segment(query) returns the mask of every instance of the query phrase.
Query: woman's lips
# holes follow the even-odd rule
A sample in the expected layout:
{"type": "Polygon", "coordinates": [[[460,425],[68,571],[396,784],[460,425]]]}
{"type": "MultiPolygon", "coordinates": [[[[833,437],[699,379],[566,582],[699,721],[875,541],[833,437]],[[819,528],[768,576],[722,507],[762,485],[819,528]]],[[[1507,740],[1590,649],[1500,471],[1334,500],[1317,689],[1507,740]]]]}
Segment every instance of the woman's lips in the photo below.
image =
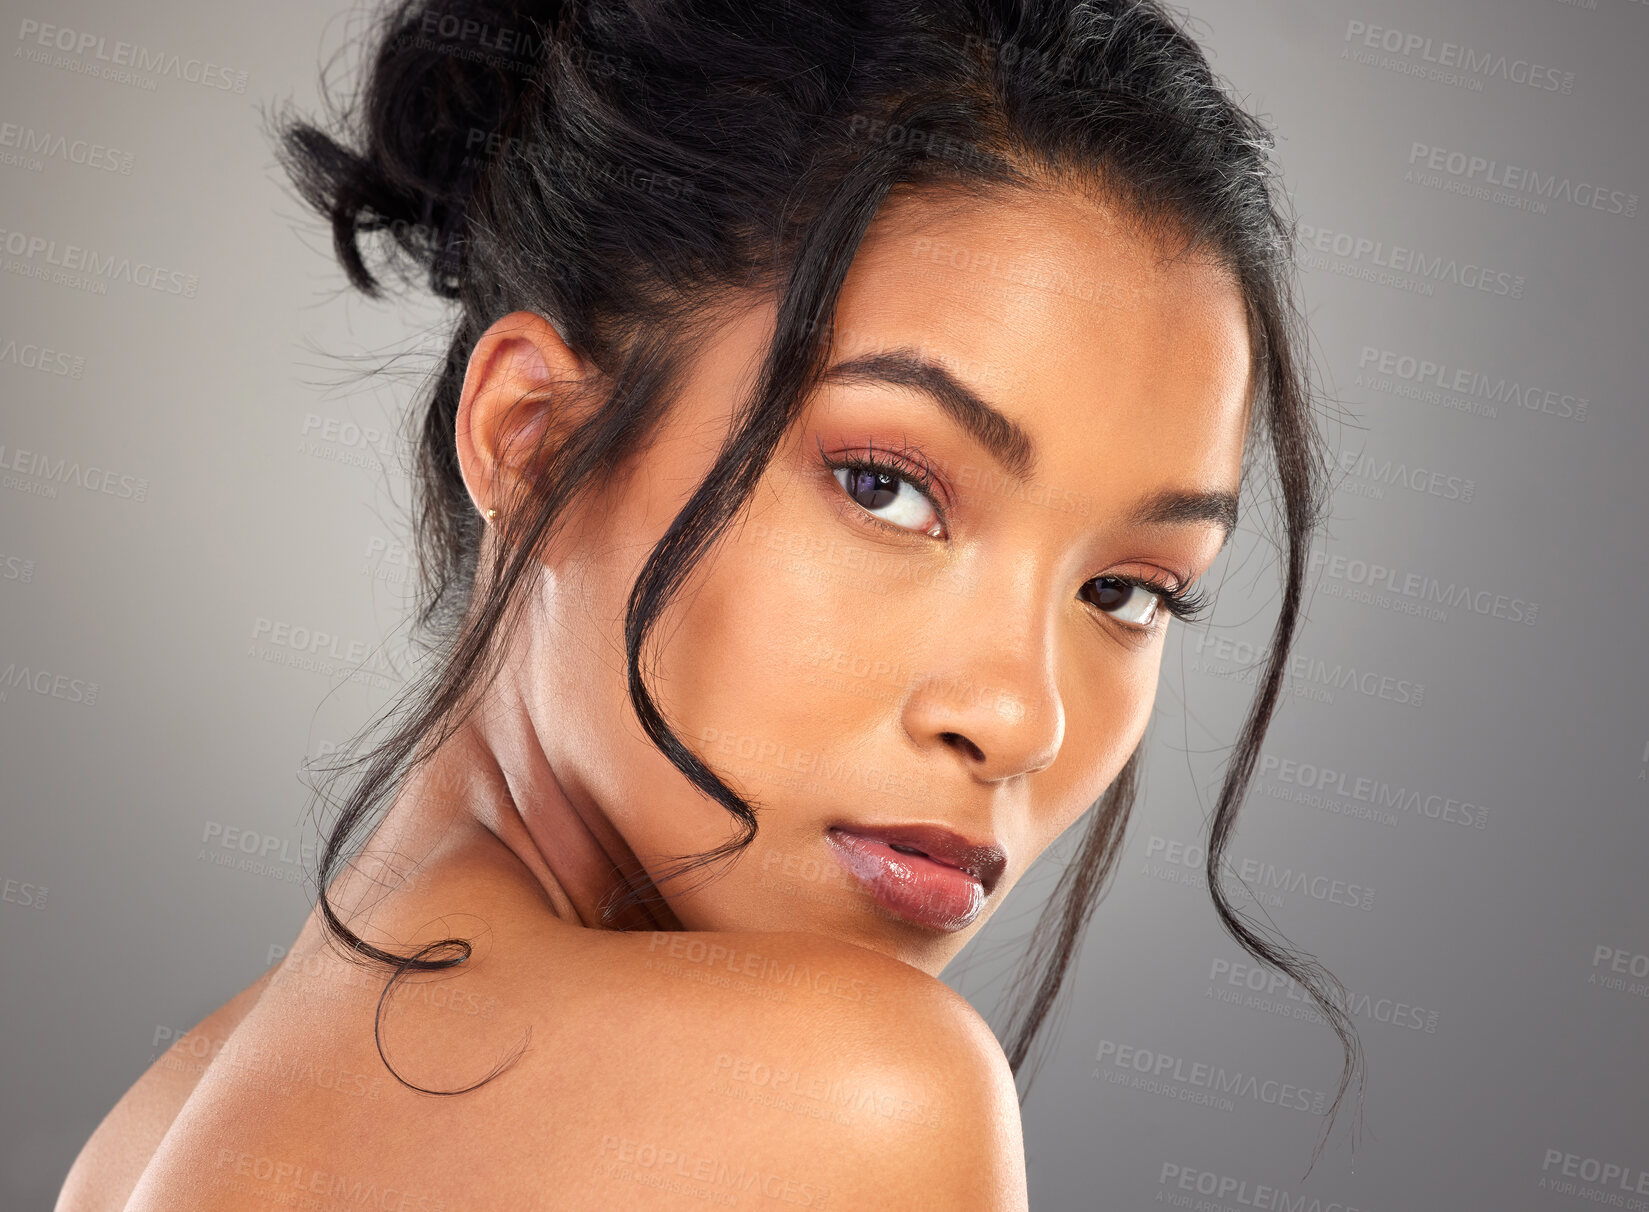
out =
{"type": "Polygon", "coordinates": [[[882,908],[904,919],[937,931],[953,932],[967,927],[982,909],[988,893],[987,884],[994,885],[1005,861],[995,848],[943,845],[932,835],[907,841],[890,835],[910,832],[901,830],[876,830],[877,836],[834,825],[825,834],[838,861],[867,888],[882,908]],[[948,852],[943,859],[909,851],[922,849],[920,841],[928,842],[927,850],[948,852]],[[961,859],[971,869],[965,870],[946,858],[961,859]]]}

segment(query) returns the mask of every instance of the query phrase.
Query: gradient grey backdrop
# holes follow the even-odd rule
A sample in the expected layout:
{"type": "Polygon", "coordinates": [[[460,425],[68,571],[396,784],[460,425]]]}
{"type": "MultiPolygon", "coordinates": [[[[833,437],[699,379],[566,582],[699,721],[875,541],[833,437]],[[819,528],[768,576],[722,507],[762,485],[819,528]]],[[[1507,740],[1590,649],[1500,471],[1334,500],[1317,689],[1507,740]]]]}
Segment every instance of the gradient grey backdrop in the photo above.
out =
{"type": "MultiPolygon", "coordinates": [[[[1338,1079],[1338,1045],[1219,931],[1192,852],[1251,686],[1240,679],[1274,618],[1277,577],[1265,502],[1249,499],[1211,626],[1174,629],[1166,656],[1144,793],[1115,889],[1099,911],[1024,1114],[1034,1209],[1649,1209],[1649,714],[1644,705],[1648,421],[1644,384],[1649,3],[1539,0],[1210,0],[1191,9],[1217,69],[1274,128],[1302,227],[1303,281],[1342,479],[1289,689],[1232,854],[1270,919],[1346,981],[1367,1051],[1369,1081],[1354,1158],[1347,1118],[1303,1181],[1320,1120],[1299,1108],[1338,1079]]],[[[0,805],[0,1206],[44,1210],[87,1134],[168,1041],[267,968],[304,920],[314,840],[297,766],[348,737],[400,678],[406,487],[395,435],[424,363],[367,382],[358,372],[397,350],[428,351],[438,309],[345,298],[326,240],[282,186],[259,112],[281,98],[313,105],[318,64],[351,30],[334,0],[262,4],[8,3],[0,94],[0,805]],[[57,269],[71,245],[154,270],[158,285],[57,269]],[[180,68],[101,74],[118,41],[180,68]],[[342,672],[386,638],[356,682],[342,672]]],[[[946,976],[997,1023],[1001,978],[1062,853],[1057,847],[946,976]]]]}

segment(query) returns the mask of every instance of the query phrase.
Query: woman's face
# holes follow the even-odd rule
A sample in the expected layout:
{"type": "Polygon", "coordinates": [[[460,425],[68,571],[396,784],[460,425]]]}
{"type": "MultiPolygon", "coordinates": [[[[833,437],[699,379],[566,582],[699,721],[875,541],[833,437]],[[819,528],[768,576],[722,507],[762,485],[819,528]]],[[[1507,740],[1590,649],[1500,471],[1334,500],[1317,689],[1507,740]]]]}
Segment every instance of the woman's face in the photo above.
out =
{"type": "MultiPolygon", "coordinates": [[[[777,451],[744,513],[704,559],[653,634],[655,701],[680,738],[758,810],[758,835],[739,859],[660,885],[686,930],[807,930],[850,940],[937,974],[994,911],[1036,857],[1102,795],[1140,740],[1152,708],[1169,613],[1157,594],[1125,579],[1188,587],[1215,561],[1235,512],[1250,384],[1248,332],[1236,283],[1200,259],[1160,265],[1158,252],[1094,204],[1068,195],[1015,196],[986,205],[903,194],[889,200],[855,258],[840,297],[829,365],[858,362],[860,370],[828,377],[777,451]],[[954,854],[918,827],[949,831],[982,850],[954,854]]],[[[656,441],[580,502],[546,566],[523,687],[526,710],[562,791],[609,854],[626,846],[655,878],[674,857],[704,852],[735,836],[734,819],[691,785],[645,737],[627,696],[622,617],[641,564],[707,470],[758,370],[776,314],[770,302],[729,319],[706,343],[656,441]]],[[[557,835],[519,803],[534,833],[557,835]]],[[[551,362],[565,349],[547,326],[551,362]]]]}

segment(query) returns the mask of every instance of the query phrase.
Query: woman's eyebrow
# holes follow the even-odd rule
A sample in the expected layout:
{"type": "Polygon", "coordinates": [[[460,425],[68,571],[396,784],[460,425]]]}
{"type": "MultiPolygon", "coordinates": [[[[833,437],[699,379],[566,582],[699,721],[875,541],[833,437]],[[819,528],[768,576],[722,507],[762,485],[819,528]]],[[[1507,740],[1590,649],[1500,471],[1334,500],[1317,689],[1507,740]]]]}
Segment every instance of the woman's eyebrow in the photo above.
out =
{"type": "Polygon", "coordinates": [[[1024,429],[937,363],[911,348],[902,347],[868,354],[832,365],[822,376],[823,381],[880,382],[916,389],[931,398],[988,450],[1005,471],[1020,480],[1033,478],[1038,460],[1034,442],[1024,429]]]}
{"type": "Polygon", "coordinates": [[[1142,499],[1127,516],[1126,523],[1135,526],[1150,526],[1213,523],[1221,527],[1222,533],[1220,548],[1224,548],[1236,527],[1238,511],[1237,493],[1217,490],[1197,490],[1163,489],[1142,499]]]}
{"type": "MultiPolygon", "coordinates": [[[[984,446],[1007,472],[1021,480],[1033,477],[1037,463],[1035,443],[1025,430],[939,364],[907,346],[837,362],[822,375],[825,381],[880,382],[914,389],[930,397],[984,446]]],[[[1165,489],[1149,496],[1136,505],[1125,521],[1134,527],[1212,523],[1222,528],[1221,549],[1227,544],[1237,524],[1238,498],[1234,492],[1165,489]]]]}

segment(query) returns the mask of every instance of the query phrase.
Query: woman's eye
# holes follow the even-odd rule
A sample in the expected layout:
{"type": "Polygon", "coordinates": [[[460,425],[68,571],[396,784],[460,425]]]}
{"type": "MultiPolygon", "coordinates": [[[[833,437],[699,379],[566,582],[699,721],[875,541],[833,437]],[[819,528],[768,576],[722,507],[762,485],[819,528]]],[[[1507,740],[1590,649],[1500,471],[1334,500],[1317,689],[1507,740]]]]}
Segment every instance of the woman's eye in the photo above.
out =
{"type": "Polygon", "coordinates": [[[932,503],[922,491],[902,476],[886,471],[854,466],[843,466],[834,469],[835,477],[850,499],[878,519],[903,528],[937,537],[941,530],[940,520],[932,503]]]}
{"type": "Polygon", "coordinates": [[[1100,577],[1087,582],[1079,594],[1085,601],[1131,625],[1147,628],[1154,623],[1161,599],[1158,594],[1140,585],[1118,577],[1100,577]]]}

